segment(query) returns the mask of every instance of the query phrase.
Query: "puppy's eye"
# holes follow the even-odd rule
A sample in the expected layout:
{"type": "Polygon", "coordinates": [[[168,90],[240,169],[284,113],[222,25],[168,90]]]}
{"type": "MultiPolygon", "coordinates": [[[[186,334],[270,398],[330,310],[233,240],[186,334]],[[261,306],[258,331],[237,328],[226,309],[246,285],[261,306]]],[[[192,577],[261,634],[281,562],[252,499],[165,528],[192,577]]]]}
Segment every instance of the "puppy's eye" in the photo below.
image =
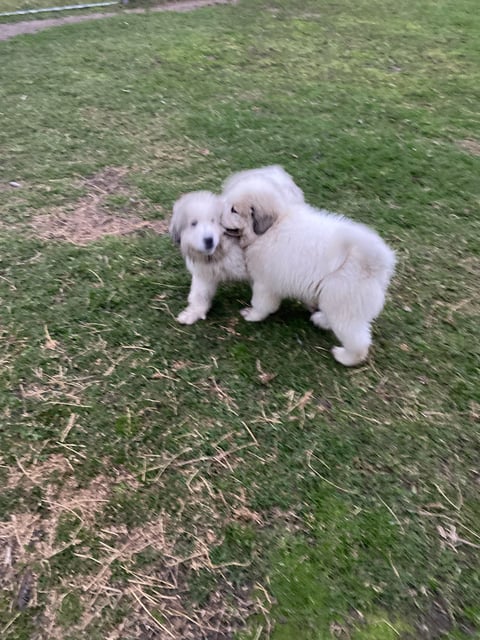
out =
{"type": "Polygon", "coordinates": [[[251,206],[250,209],[250,211],[252,218],[255,214],[255,207],[251,206]]]}
{"type": "Polygon", "coordinates": [[[192,227],[196,227],[198,223],[197,221],[192,221],[191,224],[192,227]]]}
{"type": "Polygon", "coordinates": [[[234,206],[232,206],[231,209],[231,213],[237,214],[238,213],[234,206]]]}

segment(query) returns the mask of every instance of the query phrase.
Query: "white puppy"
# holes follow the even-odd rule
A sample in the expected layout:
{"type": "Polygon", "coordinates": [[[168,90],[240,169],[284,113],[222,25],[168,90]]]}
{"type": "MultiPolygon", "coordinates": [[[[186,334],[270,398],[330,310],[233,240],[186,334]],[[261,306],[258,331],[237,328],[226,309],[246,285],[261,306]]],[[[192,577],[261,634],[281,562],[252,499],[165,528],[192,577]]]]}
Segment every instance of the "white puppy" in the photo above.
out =
{"type": "Polygon", "coordinates": [[[205,319],[218,286],[221,282],[246,280],[248,279],[243,252],[237,238],[228,236],[220,223],[223,206],[223,198],[208,191],[197,191],[182,196],[174,205],[169,230],[173,240],[180,248],[188,269],[192,276],[190,292],[188,298],[188,306],[178,315],[177,320],[183,324],[192,324],[201,319],[205,319]]]}
{"type": "Polygon", "coordinates": [[[233,186],[227,193],[222,223],[226,228],[240,232],[253,289],[251,306],[241,312],[248,321],[260,321],[277,310],[283,298],[296,298],[315,310],[310,319],[317,327],[333,330],[343,346],[334,347],[332,353],[337,361],[347,366],[355,365],[366,359],[371,342],[370,324],[383,309],[386,290],[394,270],[395,254],[375,232],[363,225],[338,215],[303,204],[293,204],[286,202],[278,191],[264,181],[254,179],[233,186]]]}
{"type": "MultiPolygon", "coordinates": [[[[208,191],[199,191],[185,194],[174,204],[172,218],[170,224],[170,234],[175,243],[179,245],[187,267],[192,276],[190,292],[188,298],[188,306],[178,315],[177,320],[183,324],[192,324],[201,319],[205,319],[219,284],[226,281],[239,281],[248,280],[244,256],[239,244],[239,240],[222,227],[220,221],[223,208],[223,198],[208,191]]],[[[224,193],[228,193],[233,186],[249,184],[252,179],[275,188],[287,202],[304,202],[303,193],[286,171],[278,165],[264,167],[242,171],[231,175],[224,184],[224,193]]]]}
{"type": "Polygon", "coordinates": [[[291,176],[280,165],[270,165],[263,167],[241,171],[231,175],[223,184],[223,196],[228,198],[228,194],[240,186],[247,188],[250,182],[258,183],[261,182],[271,185],[284,200],[293,203],[304,203],[304,192],[298,187],[291,176]]]}

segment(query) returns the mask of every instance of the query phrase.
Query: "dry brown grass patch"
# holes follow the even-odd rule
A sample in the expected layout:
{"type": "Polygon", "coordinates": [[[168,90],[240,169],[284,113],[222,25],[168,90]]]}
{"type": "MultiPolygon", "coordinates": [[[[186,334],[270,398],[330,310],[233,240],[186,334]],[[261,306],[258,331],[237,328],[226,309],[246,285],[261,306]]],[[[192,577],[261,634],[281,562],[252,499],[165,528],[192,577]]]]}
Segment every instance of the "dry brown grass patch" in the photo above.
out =
{"type": "Polygon", "coordinates": [[[54,454],[46,460],[29,465],[27,460],[17,460],[17,466],[8,470],[8,476],[6,484],[6,488],[11,488],[41,486],[48,484],[54,475],[64,477],[73,472],[73,468],[69,460],[60,454],[54,454]]]}
{"type": "Polygon", "coordinates": [[[48,213],[39,215],[33,218],[30,224],[37,237],[46,240],[60,240],[83,246],[109,235],[116,236],[129,234],[142,230],[149,229],[161,234],[166,233],[168,226],[167,222],[163,220],[147,221],[136,215],[124,216],[114,215],[108,211],[107,202],[108,197],[114,195],[129,197],[130,192],[125,183],[124,179],[127,173],[127,169],[120,167],[110,167],[105,169],[84,181],[83,186],[87,189],[87,194],[78,200],[76,204],[69,210],[59,206],[48,213]]]}
{"type": "Polygon", "coordinates": [[[69,638],[84,637],[99,627],[108,639],[135,638],[190,640],[227,640],[254,613],[264,612],[267,595],[260,585],[234,586],[228,578],[229,566],[249,566],[234,560],[217,564],[212,561],[212,551],[223,542],[221,533],[225,518],[262,524],[261,516],[249,508],[246,494],[239,495],[230,506],[222,495],[217,499],[231,514],[223,516],[207,480],[190,466],[204,460],[200,458],[169,462],[192,475],[189,488],[193,504],[184,504],[177,516],[162,512],[140,526],[106,525],[105,509],[114,494],[115,487],[121,485],[123,491],[133,493],[141,487],[140,482],[126,470],[120,470],[113,479],[99,474],[87,484],[79,486],[72,463],[59,453],[43,461],[17,460],[16,467],[8,469],[7,487],[12,488],[41,488],[41,511],[13,513],[0,524],[0,558],[4,558],[0,581],[0,588],[11,594],[12,621],[19,611],[33,605],[41,610],[36,638],[53,640],[65,638],[66,628],[62,614],[65,598],[75,597],[79,610],[68,624],[69,638]],[[215,587],[205,601],[195,603],[189,594],[190,580],[201,571],[214,577],[215,587]],[[85,565],[73,574],[68,567],[68,555],[63,563],[65,569],[52,585],[42,591],[40,576],[48,581],[54,563],[58,570],[59,555],[67,552],[85,565]],[[120,609],[122,613],[120,624],[109,621],[120,609]],[[148,553],[148,562],[142,561],[143,553],[148,553]],[[190,517],[183,517],[184,508],[190,517]]]}
{"type": "Polygon", "coordinates": [[[460,148],[475,156],[480,156],[480,141],[473,139],[466,138],[468,139],[459,140],[457,144],[460,148]]]}
{"type": "Polygon", "coordinates": [[[95,384],[95,380],[90,376],[76,376],[70,377],[67,369],[59,365],[56,373],[50,374],[41,369],[34,370],[35,380],[24,384],[20,385],[20,393],[22,398],[26,401],[34,401],[43,403],[68,405],[75,406],[83,406],[82,399],[84,391],[93,384],[95,384]]]}

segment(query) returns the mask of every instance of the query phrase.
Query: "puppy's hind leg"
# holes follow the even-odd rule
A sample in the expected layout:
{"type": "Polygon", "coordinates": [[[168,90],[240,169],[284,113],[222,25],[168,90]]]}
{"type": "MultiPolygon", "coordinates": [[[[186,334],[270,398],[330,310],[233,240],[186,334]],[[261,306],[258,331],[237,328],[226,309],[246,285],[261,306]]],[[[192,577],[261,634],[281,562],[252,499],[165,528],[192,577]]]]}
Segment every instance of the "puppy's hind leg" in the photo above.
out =
{"type": "Polygon", "coordinates": [[[354,366],[364,361],[367,357],[371,342],[370,327],[368,323],[358,324],[351,323],[340,327],[333,325],[332,329],[341,342],[343,346],[339,346],[333,347],[332,352],[335,359],[340,363],[346,366],[354,366]]]}
{"type": "Polygon", "coordinates": [[[346,264],[343,271],[328,276],[324,281],[319,301],[319,307],[324,313],[333,331],[343,345],[332,348],[332,354],[337,361],[346,366],[354,366],[364,361],[367,357],[371,342],[370,327],[371,322],[376,315],[377,299],[376,287],[371,285],[369,281],[364,281],[355,274],[354,268],[346,264]]]}
{"type": "Polygon", "coordinates": [[[201,319],[205,319],[210,307],[217,288],[217,282],[203,279],[193,273],[190,291],[188,298],[188,305],[177,317],[177,321],[182,324],[190,325],[201,319]]]}
{"type": "Polygon", "coordinates": [[[252,295],[251,306],[241,310],[241,314],[246,320],[252,322],[264,320],[269,315],[277,311],[281,303],[281,298],[269,290],[267,286],[259,282],[254,282],[252,295]]]}

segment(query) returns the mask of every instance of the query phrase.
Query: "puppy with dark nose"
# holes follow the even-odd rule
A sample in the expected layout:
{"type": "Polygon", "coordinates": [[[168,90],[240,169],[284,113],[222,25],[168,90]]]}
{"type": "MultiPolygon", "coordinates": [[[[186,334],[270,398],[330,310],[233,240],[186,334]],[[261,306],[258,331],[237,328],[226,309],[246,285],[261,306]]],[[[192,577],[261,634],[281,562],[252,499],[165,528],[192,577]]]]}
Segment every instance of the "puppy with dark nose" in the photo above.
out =
{"type": "Polygon", "coordinates": [[[220,219],[223,207],[223,198],[208,191],[198,191],[184,195],[174,204],[172,218],[170,224],[170,234],[174,242],[179,246],[192,277],[190,292],[188,298],[188,306],[178,315],[177,320],[183,324],[192,324],[201,319],[205,319],[211,305],[218,286],[221,282],[247,280],[244,256],[237,238],[227,235],[220,223],[220,219]]]}

